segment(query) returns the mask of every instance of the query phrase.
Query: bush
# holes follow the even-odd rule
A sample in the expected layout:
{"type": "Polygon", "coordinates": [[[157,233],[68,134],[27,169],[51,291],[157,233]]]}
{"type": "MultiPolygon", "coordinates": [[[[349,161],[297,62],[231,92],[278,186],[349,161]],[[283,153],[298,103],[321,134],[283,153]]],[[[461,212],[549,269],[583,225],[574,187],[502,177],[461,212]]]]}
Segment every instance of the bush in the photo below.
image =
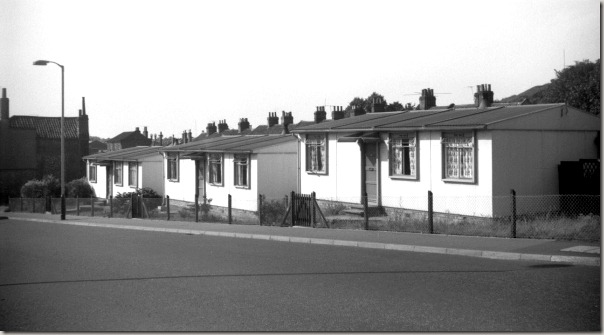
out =
{"type": "Polygon", "coordinates": [[[73,198],[77,197],[81,198],[96,197],[95,192],[93,188],[89,183],[85,177],[73,180],[66,185],[66,196],[73,198]]]}
{"type": "Polygon", "coordinates": [[[139,189],[137,188],[135,191],[131,192],[118,193],[115,198],[129,198],[133,195],[142,195],[144,199],[145,198],[162,198],[162,195],[157,194],[154,190],[148,187],[143,187],[145,188],[139,189]]]}
{"type": "MultiPolygon", "coordinates": [[[[162,195],[157,194],[154,190],[148,187],[145,187],[141,189],[137,189],[132,192],[126,192],[122,193],[118,192],[115,198],[130,199],[132,195],[139,196],[143,196],[144,203],[147,208],[152,209],[162,205],[163,201],[162,195]]],[[[123,202],[121,207],[118,208],[118,210],[122,210],[128,206],[129,206],[129,202],[123,202]]]]}
{"type": "Polygon", "coordinates": [[[59,180],[52,175],[45,175],[42,180],[33,179],[27,182],[22,186],[21,191],[21,197],[26,198],[40,198],[48,196],[55,197],[60,197],[60,193],[61,189],[59,180]]]}
{"type": "Polygon", "coordinates": [[[258,219],[260,219],[263,225],[280,225],[283,218],[287,210],[287,208],[282,200],[272,200],[268,201],[264,200],[261,207],[261,213],[262,217],[258,219]]]}

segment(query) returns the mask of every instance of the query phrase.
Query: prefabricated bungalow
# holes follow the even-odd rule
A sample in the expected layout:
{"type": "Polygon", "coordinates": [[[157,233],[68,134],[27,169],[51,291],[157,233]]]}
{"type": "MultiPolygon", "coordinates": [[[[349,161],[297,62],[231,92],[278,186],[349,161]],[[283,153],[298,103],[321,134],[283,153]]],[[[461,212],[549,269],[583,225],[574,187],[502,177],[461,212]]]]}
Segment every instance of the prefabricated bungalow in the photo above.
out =
{"type": "Polygon", "coordinates": [[[297,140],[292,134],[280,134],[276,135],[224,135],[216,137],[210,137],[179,145],[162,147],[165,190],[165,194],[170,196],[171,200],[193,203],[196,195],[200,203],[208,202],[213,206],[228,207],[228,195],[232,197],[232,208],[247,211],[257,211],[259,194],[269,199],[280,199],[296,188],[297,154],[297,140]]]}
{"type": "Polygon", "coordinates": [[[163,157],[159,152],[161,147],[157,146],[141,146],[118,150],[99,153],[83,157],[86,162],[88,180],[94,189],[97,197],[102,198],[109,198],[109,196],[115,196],[119,193],[125,193],[132,192],[139,188],[147,187],[153,189],[157,194],[164,195],[163,170],[163,157]]]}
{"type": "Polygon", "coordinates": [[[445,201],[434,201],[434,211],[472,216],[498,216],[509,212],[509,201],[505,198],[513,188],[520,195],[543,195],[558,194],[558,165],[563,161],[598,158],[601,121],[599,117],[563,104],[552,104],[507,106],[494,104],[490,85],[482,85],[476,95],[476,105],[464,107],[436,107],[432,89],[423,90],[420,100],[421,110],[370,113],[337,120],[327,120],[318,124],[298,128],[292,131],[299,138],[301,167],[298,183],[301,193],[316,192],[317,199],[355,204],[361,203],[363,194],[367,194],[370,206],[426,210],[425,201],[413,201],[413,197],[426,197],[428,190],[445,201]]]}

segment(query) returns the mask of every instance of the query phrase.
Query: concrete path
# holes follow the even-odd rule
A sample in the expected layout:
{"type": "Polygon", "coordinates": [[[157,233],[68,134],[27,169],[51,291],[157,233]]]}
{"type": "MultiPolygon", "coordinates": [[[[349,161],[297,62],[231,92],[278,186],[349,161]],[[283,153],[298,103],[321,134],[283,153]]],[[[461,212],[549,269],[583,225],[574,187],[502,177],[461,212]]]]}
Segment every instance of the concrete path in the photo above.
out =
{"type": "Polygon", "coordinates": [[[570,263],[581,265],[600,266],[600,243],[530,239],[520,239],[448,235],[338,229],[260,226],[256,225],[233,225],[218,223],[171,221],[73,216],[67,215],[66,220],[61,221],[59,215],[9,212],[2,215],[6,218],[49,223],[138,230],[201,235],[270,240],[282,242],[332,245],[350,247],[371,248],[403,251],[446,254],[507,260],[520,260],[570,263]]]}

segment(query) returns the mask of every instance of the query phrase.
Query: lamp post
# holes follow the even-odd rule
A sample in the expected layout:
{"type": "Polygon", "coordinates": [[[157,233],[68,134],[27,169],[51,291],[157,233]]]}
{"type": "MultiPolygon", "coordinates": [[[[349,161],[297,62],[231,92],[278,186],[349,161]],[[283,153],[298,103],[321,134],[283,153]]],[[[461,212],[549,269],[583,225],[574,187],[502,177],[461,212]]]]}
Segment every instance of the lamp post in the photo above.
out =
{"type": "Polygon", "coordinates": [[[38,60],[33,63],[33,65],[45,66],[49,63],[55,64],[61,68],[61,112],[60,129],[61,151],[61,162],[60,167],[61,173],[61,177],[60,181],[61,185],[61,220],[65,220],[65,159],[65,144],[64,121],[64,66],[58,63],[52,61],[42,60],[38,60]]]}

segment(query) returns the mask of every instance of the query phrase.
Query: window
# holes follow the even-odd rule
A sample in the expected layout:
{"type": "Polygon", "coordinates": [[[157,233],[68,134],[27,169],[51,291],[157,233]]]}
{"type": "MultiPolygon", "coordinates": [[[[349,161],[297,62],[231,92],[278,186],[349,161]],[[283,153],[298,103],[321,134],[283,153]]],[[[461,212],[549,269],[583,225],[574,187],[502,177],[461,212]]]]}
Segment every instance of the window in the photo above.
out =
{"type": "Polygon", "coordinates": [[[443,155],[443,179],[465,181],[473,182],[475,177],[475,146],[473,133],[466,132],[464,133],[443,133],[442,137],[443,155]]]}
{"type": "Polygon", "coordinates": [[[96,183],[97,177],[97,166],[95,165],[90,164],[89,167],[89,174],[88,178],[90,182],[92,182],[96,183]]]}
{"type": "Polygon", "coordinates": [[[410,133],[406,134],[391,134],[390,139],[390,176],[397,177],[403,177],[416,178],[417,174],[417,141],[415,133],[410,133]]]}
{"type": "Polygon", "coordinates": [[[234,185],[241,187],[249,187],[249,155],[234,155],[234,185]]]}
{"type": "Polygon", "coordinates": [[[114,184],[122,186],[121,185],[123,184],[122,173],[123,166],[123,162],[114,162],[114,184]]]}
{"type": "Polygon", "coordinates": [[[312,135],[308,134],[306,140],[306,172],[325,174],[327,172],[326,165],[326,154],[327,150],[326,139],[325,135],[322,134],[318,135],[312,135]]]}
{"type": "Polygon", "coordinates": [[[178,155],[174,155],[172,156],[168,156],[167,161],[167,178],[171,181],[178,181],[178,155]]]}
{"type": "Polygon", "coordinates": [[[137,181],[138,182],[137,178],[138,174],[138,166],[136,162],[130,162],[129,165],[129,172],[128,170],[129,178],[129,186],[133,187],[137,187],[138,185],[137,181]]]}
{"type": "Polygon", "coordinates": [[[222,185],[222,179],[223,181],[222,174],[222,154],[209,154],[209,182],[214,185],[222,185]]]}

